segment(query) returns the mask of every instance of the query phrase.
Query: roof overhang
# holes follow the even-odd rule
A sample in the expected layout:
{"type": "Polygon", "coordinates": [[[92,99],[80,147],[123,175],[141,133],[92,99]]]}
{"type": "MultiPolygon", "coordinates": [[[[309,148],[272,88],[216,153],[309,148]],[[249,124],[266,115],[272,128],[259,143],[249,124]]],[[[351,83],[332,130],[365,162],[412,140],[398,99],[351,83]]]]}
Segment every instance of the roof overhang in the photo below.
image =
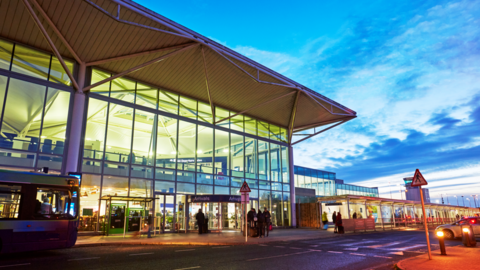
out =
{"type": "MultiPolygon", "coordinates": [[[[62,57],[74,59],[79,63],[80,67],[93,66],[168,90],[286,128],[289,132],[291,141],[293,133],[329,125],[338,125],[356,117],[356,112],[246,57],[220,44],[166,18],[138,4],[128,0],[1,0],[0,18],[4,18],[5,22],[0,30],[0,36],[28,45],[48,51],[53,51],[62,61],[62,57]]],[[[72,79],[74,87],[79,91],[87,91],[92,87],[78,82],[72,79]]],[[[301,141],[331,128],[316,130],[301,141]]]]}

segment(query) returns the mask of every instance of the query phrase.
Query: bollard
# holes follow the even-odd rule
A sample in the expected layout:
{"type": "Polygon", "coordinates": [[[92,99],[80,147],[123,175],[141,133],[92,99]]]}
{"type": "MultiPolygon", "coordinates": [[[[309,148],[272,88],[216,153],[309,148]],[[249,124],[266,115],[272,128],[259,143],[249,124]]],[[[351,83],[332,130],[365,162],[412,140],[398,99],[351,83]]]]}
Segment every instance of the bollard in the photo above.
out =
{"type": "Polygon", "coordinates": [[[444,240],[444,235],[443,231],[438,231],[437,234],[438,240],[439,238],[439,242],[441,253],[441,255],[447,255],[446,252],[444,240]]]}
{"type": "Polygon", "coordinates": [[[475,247],[476,245],[476,241],[475,236],[473,233],[473,229],[471,225],[465,225],[467,226],[462,226],[462,241],[465,247],[475,247]]]}

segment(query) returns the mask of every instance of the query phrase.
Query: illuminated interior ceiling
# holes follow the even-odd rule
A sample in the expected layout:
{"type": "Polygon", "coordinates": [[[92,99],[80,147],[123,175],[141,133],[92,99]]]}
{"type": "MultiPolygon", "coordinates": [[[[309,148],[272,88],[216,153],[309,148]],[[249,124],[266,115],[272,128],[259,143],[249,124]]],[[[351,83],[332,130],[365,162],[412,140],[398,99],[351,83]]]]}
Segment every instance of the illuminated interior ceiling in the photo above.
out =
{"type": "MultiPolygon", "coordinates": [[[[9,23],[0,28],[0,35],[9,39],[49,51],[56,49],[61,57],[73,59],[85,66],[96,66],[104,70],[144,82],[156,87],[183,95],[286,128],[293,134],[309,129],[334,124],[341,124],[356,117],[356,112],[258,63],[246,57],[129,0],[73,0],[69,1],[53,0],[1,0],[0,17],[9,23]],[[42,35],[41,26],[51,41],[42,35]]],[[[302,139],[319,133],[324,129],[318,129],[302,139]]],[[[89,91],[91,87],[85,85],[80,91],[89,91]]],[[[78,82],[73,81],[73,85],[78,88],[78,82]]]]}

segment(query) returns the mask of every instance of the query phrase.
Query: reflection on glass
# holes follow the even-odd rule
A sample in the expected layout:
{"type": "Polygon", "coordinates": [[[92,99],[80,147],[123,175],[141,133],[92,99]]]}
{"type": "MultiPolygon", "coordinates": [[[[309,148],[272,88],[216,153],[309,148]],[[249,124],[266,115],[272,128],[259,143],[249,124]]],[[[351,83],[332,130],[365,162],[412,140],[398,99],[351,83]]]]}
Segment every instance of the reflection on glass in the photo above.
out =
{"type": "Polygon", "coordinates": [[[131,179],[130,182],[130,191],[129,196],[134,197],[151,197],[153,196],[152,191],[152,182],[151,180],[139,179],[131,179]]]}
{"type": "Polygon", "coordinates": [[[199,125],[198,127],[197,158],[197,171],[205,173],[213,173],[212,159],[213,157],[213,129],[199,125]]]}
{"type": "Polygon", "coordinates": [[[2,40],[0,40],[0,68],[3,69],[9,70],[10,68],[11,56],[13,48],[13,44],[9,42],[2,40]]]}
{"type": "Polygon", "coordinates": [[[138,164],[142,165],[153,166],[154,147],[155,121],[156,115],[152,113],[144,111],[139,110],[135,110],[134,136],[133,139],[132,160],[132,164],[138,164]]]}
{"type": "Polygon", "coordinates": [[[229,175],[229,166],[230,162],[229,157],[230,157],[229,152],[230,147],[229,146],[229,133],[224,131],[219,130],[215,130],[215,158],[214,165],[215,169],[214,174],[221,175],[225,175],[225,176],[229,175]]]}
{"type": "Polygon", "coordinates": [[[106,195],[115,196],[128,196],[128,178],[112,176],[104,176],[103,179],[102,192],[102,196],[108,196],[106,195]]]}
{"type": "Polygon", "coordinates": [[[180,96],[180,110],[179,115],[184,117],[189,118],[196,120],[197,118],[197,101],[192,99],[187,98],[182,96],[180,96]]]}
{"type": "Polygon", "coordinates": [[[204,122],[213,123],[213,119],[211,106],[208,104],[202,102],[198,102],[198,120],[204,122]]]}
{"type": "MultiPolygon", "coordinates": [[[[92,85],[103,80],[108,78],[112,75],[111,74],[95,69],[93,69],[92,72],[91,85],[92,85]]],[[[90,88],[90,92],[99,94],[107,96],[109,96],[110,86],[111,82],[107,82],[102,84],[91,89],[90,88]]]]}
{"type": "Polygon", "coordinates": [[[259,179],[266,180],[270,180],[270,161],[269,156],[270,158],[269,151],[269,144],[268,142],[260,141],[259,139],[258,152],[258,159],[259,179]]]}
{"type": "MultiPolygon", "coordinates": [[[[229,111],[218,107],[216,107],[215,110],[215,121],[217,122],[221,120],[229,117],[229,111]]],[[[230,119],[228,119],[216,124],[223,127],[228,128],[230,127],[230,119]]]]}
{"type": "Polygon", "coordinates": [[[290,193],[283,192],[283,216],[284,226],[290,226],[291,224],[290,218],[291,216],[291,208],[290,197],[290,193]]]}
{"type": "Polygon", "coordinates": [[[108,103],[104,101],[98,100],[93,98],[89,98],[86,128],[85,136],[84,149],[84,158],[103,159],[103,152],[105,136],[106,122],[107,117],[108,103]]]}
{"type": "Polygon", "coordinates": [[[281,134],[280,129],[279,127],[272,124],[270,124],[270,139],[273,140],[277,141],[281,141],[281,134]]]}
{"type": "Polygon", "coordinates": [[[197,185],[197,189],[196,194],[199,195],[213,194],[213,186],[205,185],[197,185]]]}
{"type": "Polygon", "coordinates": [[[195,124],[183,121],[179,121],[179,125],[178,153],[177,168],[181,170],[195,171],[195,158],[196,128],[195,124]]]}
{"type": "Polygon", "coordinates": [[[265,138],[269,138],[269,124],[265,122],[259,121],[257,121],[258,135],[260,137],[265,138]]]}
{"type": "MultiPolygon", "coordinates": [[[[42,127],[40,151],[46,153],[57,155],[63,155],[64,151],[66,130],[67,124],[68,112],[70,101],[70,93],[65,91],[58,90],[53,88],[49,88],[47,94],[43,123],[42,127]]],[[[35,129],[41,126],[33,122],[30,128],[35,129]]]]}
{"type": "Polygon", "coordinates": [[[271,143],[270,145],[271,149],[270,148],[271,166],[271,177],[272,181],[278,182],[282,181],[280,179],[281,174],[280,153],[280,146],[276,144],[271,143]]]}
{"type": "Polygon", "coordinates": [[[81,202],[80,207],[80,219],[78,229],[81,231],[95,231],[96,229],[98,213],[98,207],[100,195],[101,177],[100,175],[93,175],[83,173],[82,178],[80,193],[80,198],[81,202]]]}
{"type": "Polygon", "coordinates": [[[168,112],[174,114],[178,114],[178,112],[179,96],[175,94],[165,91],[161,90],[159,92],[159,99],[158,97],[159,104],[158,109],[162,111],[168,112]]]}
{"type": "Polygon", "coordinates": [[[110,97],[124,101],[132,103],[134,103],[135,99],[136,82],[129,80],[125,78],[117,78],[113,80],[111,84],[110,97]]]}
{"type": "Polygon", "coordinates": [[[244,177],[244,147],[243,136],[231,133],[231,141],[230,154],[232,165],[232,176],[237,177],[244,177]]]}
{"type": "Polygon", "coordinates": [[[136,91],[136,97],[135,104],[155,109],[157,108],[157,97],[158,91],[157,89],[137,82],[136,91]]]}
{"type": "MultiPolygon", "coordinates": [[[[65,70],[56,56],[52,56],[52,64],[51,62],[49,81],[64,84],[69,86],[71,85],[71,81],[65,70]]],[[[72,75],[73,73],[73,69],[74,65],[73,62],[63,59],[65,64],[69,70],[72,75]]]]}
{"type": "Polygon", "coordinates": [[[257,149],[257,141],[258,140],[247,137],[245,137],[245,173],[246,173],[245,177],[254,179],[257,178],[257,166],[258,162],[257,149]]]}
{"type": "Polygon", "coordinates": [[[170,168],[175,169],[176,160],[177,142],[177,120],[175,119],[160,115],[157,115],[158,120],[157,135],[157,139],[156,166],[159,167],[170,168]]]}
{"type": "Polygon", "coordinates": [[[130,163],[130,156],[132,133],[133,112],[133,108],[122,106],[117,104],[111,103],[109,107],[107,135],[105,159],[109,161],[124,163],[130,163]]]}
{"type": "Polygon", "coordinates": [[[283,222],[282,217],[283,219],[282,198],[282,192],[271,191],[272,201],[271,199],[272,209],[271,213],[272,217],[272,224],[275,226],[283,226],[283,222]]]}
{"type": "Polygon", "coordinates": [[[47,80],[48,76],[49,69],[51,56],[47,54],[31,49],[19,45],[15,45],[15,49],[13,63],[12,67],[12,71],[24,74],[30,76],[47,80]]]}
{"type": "Polygon", "coordinates": [[[249,134],[256,135],[257,135],[256,120],[250,117],[245,116],[245,132],[249,134]]]}
{"type": "MultiPolygon", "coordinates": [[[[230,119],[230,126],[232,130],[241,131],[239,132],[244,132],[244,116],[242,115],[238,115],[231,118],[230,119]]],[[[230,116],[232,116],[236,114],[235,112],[230,112],[230,116]]]]}

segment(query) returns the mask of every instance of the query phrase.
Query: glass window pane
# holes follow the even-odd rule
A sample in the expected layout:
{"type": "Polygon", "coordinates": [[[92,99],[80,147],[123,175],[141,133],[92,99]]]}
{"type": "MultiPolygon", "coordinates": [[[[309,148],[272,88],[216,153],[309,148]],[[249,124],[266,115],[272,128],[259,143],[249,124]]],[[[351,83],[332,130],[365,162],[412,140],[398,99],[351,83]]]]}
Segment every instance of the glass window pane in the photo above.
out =
{"type": "Polygon", "coordinates": [[[157,139],[156,143],[157,147],[156,156],[156,167],[162,167],[175,169],[176,159],[177,132],[177,120],[172,118],[166,117],[161,115],[157,115],[158,120],[157,135],[157,139]]]}
{"type": "Polygon", "coordinates": [[[175,94],[161,90],[159,92],[159,101],[158,110],[164,111],[167,112],[174,114],[178,114],[178,110],[179,96],[175,94]]]}
{"type": "Polygon", "coordinates": [[[281,141],[280,128],[277,126],[270,124],[270,139],[278,141],[281,141]]]}
{"type": "MultiPolygon", "coordinates": [[[[71,85],[71,81],[65,70],[56,56],[52,56],[52,61],[50,71],[49,81],[57,83],[64,84],[69,86],[71,85]]],[[[68,60],[64,59],[63,59],[65,64],[69,70],[72,75],[73,73],[74,63],[68,60]]]]}
{"type": "Polygon", "coordinates": [[[257,180],[253,180],[247,179],[246,181],[249,186],[251,189],[253,188],[257,189],[255,188],[258,188],[258,182],[257,180]]]}
{"type": "MultiPolygon", "coordinates": [[[[84,159],[82,163],[82,172],[95,173],[101,174],[101,162],[99,162],[92,160],[88,160],[84,159]]],[[[83,187],[83,182],[82,185],[83,187]]]]}
{"type": "Polygon", "coordinates": [[[132,177],[149,178],[153,178],[153,168],[149,167],[139,166],[131,166],[131,172],[130,176],[132,177]]]}
{"type": "Polygon", "coordinates": [[[119,163],[113,163],[105,162],[104,165],[104,174],[122,176],[128,176],[129,172],[129,166],[125,164],[119,163]]]}
{"type": "Polygon", "coordinates": [[[154,136],[155,132],[154,128],[156,115],[152,113],[144,111],[139,110],[135,110],[134,136],[133,139],[132,160],[132,164],[137,164],[149,166],[153,166],[154,144],[155,137],[154,136]]]}
{"type": "Polygon", "coordinates": [[[272,224],[275,226],[283,226],[282,213],[282,192],[277,192],[272,191],[272,209],[271,213],[272,217],[272,224]]]}
{"type": "Polygon", "coordinates": [[[217,185],[228,186],[229,184],[229,177],[225,176],[217,176],[219,175],[215,176],[215,185],[217,185]]]}
{"type": "MultiPolygon", "coordinates": [[[[233,117],[230,119],[230,128],[237,131],[244,132],[244,116],[242,115],[238,115],[233,117]]],[[[230,112],[230,116],[232,116],[236,114],[235,112],[230,112]]]]}
{"type": "Polygon", "coordinates": [[[117,78],[112,81],[111,86],[110,97],[124,101],[132,103],[134,103],[135,99],[135,95],[136,83],[133,81],[123,78],[117,78]]]}
{"type": "Polygon", "coordinates": [[[218,195],[230,195],[230,189],[229,187],[225,187],[215,186],[215,194],[218,195]]]}
{"type": "Polygon", "coordinates": [[[213,185],[213,175],[207,174],[197,173],[197,184],[208,184],[213,185]]]}
{"type": "Polygon", "coordinates": [[[135,104],[155,109],[157,108],[157,100],[158,89],[139,83],[137,83],[136,90],[136,97],[135,104]]]}
{"type": "Polygon", "coordinates": [[[204,122],[213,123],[213,119],[211,106],[208,104],[202,102],[198,102],[198,120],[204,122]]]}
{"type": "Polygon", "coordinates": [[[0,164],[10,166],[24,167],[28,167],[33,168],[36,157],[36,153],[32,153],[15,151],[0,150],[0,164]]]}
{"type": "MultiPolygon", "coordinates": [[[[1,111],[3,111],[3,108],[5,96],[6,87],[8,79],[8,78],[4,76],[0,76],[0,117],[1,115],[1,111]]],[[[10,143],[11,145],[11,139],[7,137],[7,138],[0,136],[0,147],[5,148],[11,148],[10,143]]],[[[2,127],[2,131],[3,133],[3,129],[2,127]]],[[[0,44],[1,47],[1,43],[0,44]]]]}
{"type": "Polygon", "coordinates": [[[195,184],[179,183],[177,183],[177,191],[178,193],[191,194],[195,194],[195,184]]]}
{"type": "Polygon", "coordinates": [[[291,224],[290,220],[291,214],[291,208],[290,197],[290,193],[285,193],[284,191],[283,196],[283,216],[284,226],[290,226],[291,224]]]}
{"type": "Polygon", "coordinates": [[[265,122],[259,121],[257,122],[258,130],[258,136],[264,138],[269,138],[269,124],[265,122]]]}
{"type": "Polygon", "coordinates": [[[1,131],[8,138],[4,138],[4,147],[8,148],[25,150],[35,152],[39,146],[39,141],[40,129],[45,100],[46,87],[39,85],[11,78],[8,90],[1,131]]]}
{"type": "Polygon", "coordinates": [[[258,149],[258,159],[259,179],[266,180],[270,180],[270,161],[269,148],[269,144],[268,142],[260,141],[259,139],[258,144],[259,142],[258,149]]]}
{"type": "Polygon", "coordinates": [[[280,141],[287,143],[288,142],[287,139],[288,139],[287,130],[283,128],[281,128],[280,131],[280,141]]]}
{"type": "Polygon", "coordinates": [[[256,198],[254,199],[258,198],[258,194],[259,190],[257,189],[251,189],[250,196],[249,194],[250,198],[256,198]]]}
{"type": "Polygon", "coordinates": [[[2,40],[0,40],[0,68],[3,69],[9,70],[10,68],[11,57],[13,46],[13,44],[9,42],[2,40]]]}
{"type": "Polygon", "coordinates": [[[91,216],[84,215],[84,209],[89,209],[93,215],[98,215],[98,206],[100,197],[101,175],[82,174],[82,178],[80,194],[81,199],[80,208],[80,216],[83,217],[83,221],[78,228],[83,231],[96,231],[96,224],[97,220],[91,216]]]}
{"type": "Polygon", "coordinates": [[[174,170],[162,169],[157,168],[155,171],[155,179],[164,180],[176,181],[175,180],[175,172],[174,170]]]}
{"type": "Polygon", "coordinates": [[[88,105],[87,122],[86,127],[84,147],[84,152],[83,156],[86,158],[99,159],[103,159],[103,153],[105,136],[106,122],[107,117],[108,103],[104,101],[96,100],[98,99],[89,98],[88,105]]]}
{"type": "Polygon", "coordinates": [[[181,170],[195,171],[195,160],[196,130],[196,126],[195,124],[183,121],[179,121],[179,127],[178,153],[177,168],[181,170]]]}
{"type": "Polygon", "coordinates": [[[231,133],[231,141],[230,154],[232,165],[232,176],[237,177],[244,177],[244,161],[243,136],[231,133]]]}
{"type": "Polygon", "coordinates": [[[151,180],[139,179],[131,179],[130,182],[130,191],[129,196],[134,197],[151,197],[153,196],[152,191],[152,182],[151,180]]]}
{"type": "MultiPolygon", "coordinates": [[[[229,117],[229,111],[218,107],[216,107],[215,110],[215,116],[216,122],[229,117]]],[[[230,127],[230,119],[228,119],[216,124],[223,127],[228,128],[230,127]]]]}
{"type": "MultiPolygon", "coordinates": [[[[111,74],[95,69],[92,70],[91,85],[108,78],[112,75],[111,74]]],[[[110,86],[111,82],[107,82],[102,84],[91,89],[90,88],[90,92],[99,94],[107,96],[109,96],[110,86]]]]}
{"type": "Polygon", "coordinates": [[[197,101],[181,96],[180,97],[180,110],[179,115],[185,117],[197,120],[197,101]]]}
{"type": "Polygon", "coordinates": [[[230,185],[233,187],[241,187],[244,181],[244,179],[238,178],[236,178],[232,177],[230,181],[230,185]]]}
{"type": "Polygon", "coordinates": [[[155,190],[156,192],[169,193],[175,193],[175,183],[173,182],[155,181],[155,190]]]}
{"type": "Polygon", "coordinates": [[[213,172],[212,160],[213,156],[213,129],[199,125],[198,124],[197,159],[197,171],[199,172],[208,173],[212,174],[213,172]]]}
{"type": "Polygon", "coordinates": [[[257,135],[256,120],[252,118],[245,116],[244,115],[245,119],[245,133],[251,134],[253,135],[257,135]]]}
{"type": "Polygon", "coordinates": [[[263,213],[264,209],[265,208],[267,208],[270,212],[271,208],[270,205],[271,191],[261,190],[259,192],[259,208],[263,213]]]}
{"type": "Polygon", "coordinates": [[[59,155],[63,155],[65,146],[65,138],[67,126],[68,113],[70,101],[70,93],[65,91],[58,90],[53,88],[49,88],[47,94],[47,99],[41,137],[41,152],[59,155]]]}
{"type": "Polygon", "coordinates": [[[196,194],[199,195],[213,194],[213,186],[205,185],[197,185],[197,190],[196,194]]]}
{"type": "Polygon", "coordinates": [[[278,191],[282,191],[282,184],[280,183],[272,183],[272,190],[278,191]]]}
{"type": "MultiPolygon", "coordinates": [[[[290,184],[283,184],[283,191],[288,191],[289,193],[290,189],[290,184]]],[[[320,195],[317,191],[316,195],[320,195]]]]}
{"type": "Polygon", "coordinates": [[[230,193],[231,195],[235,195],[239,196],[241,195],[240,192],[240,188],[236,187],[237,188],[230,188],[230,193]]]}
{"type": "Polygon", "coordinates": [[[132,133],[133,112],[133,108],[131,108],[111,103],[109,110],[107,133],[107,140],[106,142],[107,148],[105,152],[105,159],[110,161],[126,163],[130,163],[130,156],[132,133]]]}
{"type": "Polygon", "coordinates": [[[102,196],[110,195],[111,196],[128,196],[128,178],[112,176],[104,176],[103,179],[102,192],[102,196]]]}
{"type": "Polygon", "coordinates": [[[271,143],[270,145],[271,149],[270,148],[271,166],[271,177],[272,181],[279,182],[280,180],[281,169],[280,160],[280,146],[276,144],[271,143]]]}
{"type": "Polygon", "coordinates": [[[229,175],[229,166],[230,162],[229,155],[229,133],[224,131],[219,130],[215,130],[215,160],[214,165],[215,169],[214,174],[221,175],[229,175]]]}
{"type": "Polygon", "coordinates": [[[30,76],[35,77],[46,80],[48,77],[48,73],[50,64],[50,60],[51,56],[47,54],[28,48],[17,45],[16,44],[15,49],[13,63],[12,67],[12,71],[24,74],[30,76]]]}
{"type": "MultiPolygon", "coordinates": [[[[259,181],[259,188],[262,189],[266,189],[270,190],[271,188],[270,182],[268,181],[259,181]]],[[[273,187],[272,185],[273,189],[272,187],[273,190],[277,190],[279,189],[275,189],[275,183],[273,187]]]]}
{"type": "Polygon", "coordinates": [[[247,137],[245,137],[245,173],[246,173],[245,177],[248,178],[256,179],[257,177],[258,156],[257,151],[257,141],[258,140],[247,137]]]}
{"type": "Polygon", "coordinates": [[[189,172],[178,171],[177,174],[177,181],[186,182],[195,183],[195,173],[189,172]]]}
{"type": "Polygon", "coordinates": [[[63,158],[60,156],[40,155],[39,156],[37,166],[38,169],[45,167],[47,167],[51,170],[55,170],[59,171],[61,170],[63,158]]]}

